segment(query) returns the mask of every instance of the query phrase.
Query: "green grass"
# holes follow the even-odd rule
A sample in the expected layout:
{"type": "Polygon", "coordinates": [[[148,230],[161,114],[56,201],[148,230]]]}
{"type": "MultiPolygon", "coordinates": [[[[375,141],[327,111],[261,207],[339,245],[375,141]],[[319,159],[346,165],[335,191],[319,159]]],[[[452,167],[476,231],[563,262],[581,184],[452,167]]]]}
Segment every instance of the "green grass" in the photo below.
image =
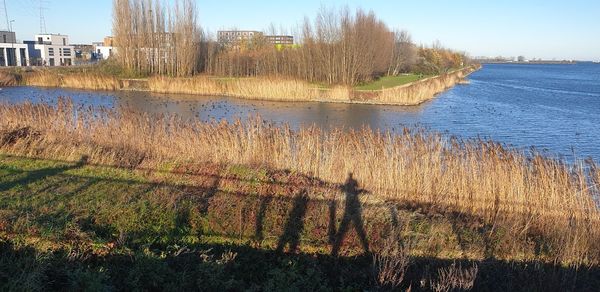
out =
{"type": "MultiPolygon", "coordinates": [[[[328,255],[327,225],[322,223],[330,221],[330,202],[315,200],[308,203],[298,233],[301,249],[296,253],[282,253],[273,249],[281,238],[282,226],[299,226],[289,223],[298,202],[293,193],[306,188],[297,174],[243,166],[182,168],[175,164],[164,165],[158,170],[130,170],[77,163],[14,157],[0,154],[0,290],[62,290],[126,291],[136,290],[267,291],[364,291],[373,290],[371,259],[356,243],[356,234],[350,231],[344,241],[350,256],[337,258],[328,255]],[[192,169],[204,175],[194,175],[192,169]]],[[[406,233],[418,256],[414,256],[404,288],[410,285],[418,292],[422,277],[437,277],[436,269],[450,266],[455,260],[468,267],[472,263],[453,253],[458,246],[475,250],[482,249],[487,236],[502,228],[483,225],[473,218],[433,212],[419,209],[398,209],[397,220],[405,223],[406,233]],[[457,235],[464,242],[456,242],[457,235]]],[[[506,262],[491,259],[480,265],[481,277],[476,284],[476,289],[489,290],[596,290],[600,285],[600,271],[595,268],[577,270],[538,263],[506,262]]],[[[387,208],[380,209],[363,206],[365,229],[372,231],[386,223],[387,208]]],[[[345,205],[340,201],[334,222],[339,225],[345,205]]],[[[379,233],[367,232],[373,245],[377,244],[379,233]]]]}
{"type": "Polygon", "coordinates": [[[372,82],[366,84],[362,84],[354,88],[357,90],[368,90],[368,91],[385,89],[400,86],[426,78],[431,76],[426,75],[412,74],[405,75],[393,76],[388,76],[382,77],[372,82]]]}

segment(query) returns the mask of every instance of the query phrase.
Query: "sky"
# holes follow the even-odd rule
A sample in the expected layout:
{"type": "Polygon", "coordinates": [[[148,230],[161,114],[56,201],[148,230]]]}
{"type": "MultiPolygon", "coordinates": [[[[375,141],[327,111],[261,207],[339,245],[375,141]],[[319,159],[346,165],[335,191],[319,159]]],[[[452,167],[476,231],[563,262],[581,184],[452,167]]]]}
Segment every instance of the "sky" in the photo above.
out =
{"type": "MultiPolygon", "coordinates": [[[[509,57],[523,55],[530,58],[591,60],[600,61],[600,0],[498,0],[494,1],[480,0],[409,0],[345,0],[304,0],[300,1],[270,0],[197,0],[199,21],[203,28],[213,31],[229,28],[256,30],[266,29],[272,25],[276,27],[295,28],[306,17],[313,18],[321,7],[340,7],[347,6],[352,9],[359,8],[372,11],[392,28],[408,30],[417,44],[429,45],[436,41],[449,48],[466,52],[473,56],[505,56],[509,57]]],[[[47,32],[69,34],[72,43],[91,43],[111,34],[112,20],[112,0],[43,0],[47,32]]],[[[8,20],[14,20],[12,26],[19,40],[33,39],[34,35],[40,31],[40,0],[5,0],[7,4],[8,20]]],[[[3,6],[0,17],[0,29],[6,29],[7,23],[3,6]]]]}

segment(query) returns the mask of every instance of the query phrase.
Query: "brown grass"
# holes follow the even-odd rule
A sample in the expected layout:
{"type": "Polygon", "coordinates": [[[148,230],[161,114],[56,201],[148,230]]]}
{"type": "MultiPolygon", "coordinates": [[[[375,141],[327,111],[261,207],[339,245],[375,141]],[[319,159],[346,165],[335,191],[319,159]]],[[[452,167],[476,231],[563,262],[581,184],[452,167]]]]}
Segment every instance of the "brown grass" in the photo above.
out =
{"type": "Polygon", "coordinates": [[[79,89],[100,90],[117,90],[121,88],[120,82],[117,78],[101,74],[91,73],[81,73],[59,74],[48,70],[39,71],[25,74],[23,78],[23,83],[30,86],[53,87],[62,87],[79,89]]]}
{"type": "Polygon", "coordinates": [[[375,91],[357,91],[345,86],[335,86],[331,88],[319,88],[313,84],[299,80],[264,78],[214,78],[205,76],[190,78],[181,78],[157,77],[151,78],[148,82],[150,91],[162,93],[207,95],[218,96],[229,96],[247,99],[255,99],[281,101],[313,101],[359,103],[403,105],[417,105],[431,99],[436,95],[461,82],[466,76],[474,71],[477,67],[470,67],[460,70],[397,87],[375,91]]]}
{"type": "Polygon", "coordinates": [[[351,92],[348,87],[340,86],[327,90],[323,90],[318,88],[314,85],[304,81],[278,78],[218,78],[203,76],[191,78],[182,78],[154,77],[148,80],[150,91],[160,93],[185,94],[215,96],[228,96],[249,99],[280,101],[313,101],[317,100],[326,101],[350,101],[351,92]]]}
{"type": "Polygon", "coordinates": [[[0,71],[0,87],[5,87],[14,86],[18,85],[19,81],[19,76],[11,72],[4,71],[0,71]]]}
{"type": "Polygon", "coordinates": [[[369,130],[355,131],[332,130],[326,133],[316,128],[303,128],[298,131],[267,125],[258,119],[230,124],[220,123],[184,122],[177,118],[128,112],[117,113],[105,110],[75,109],[71,103],[62,101],[57,108],[46,105],[0,105],[0,130],[5,137],[15,136],[15,131],[22,130],[16,139],[9,139],[0,146],[3,152],[28,156],[78,161],[82,155],[88,155],[90,163],[155,168],[165,163],[201,163],[260,165],[276,169],[286,169],[312,175],[332,183],[343,183],[348,173],[352,172],[362,186],[371,193],[370,200],[379,201],[392,200],[437,206],[455,211],[479,216],[494,226],[503,222],[512,222],[506,231],[510,238],[524,238],[532,234],[544,235],[539,248],[553,250],[556,262],[580,264],[600,262],[600,240],[599,215],[595,200],[598,196],[599,171],[593,162],[579,162],[573,165],[534,154],[528,155],[489,141],[467,141],[406,129],[403,134],[381,134],[369,130]]]}
{"type": "Polygon", "coordinates": [[[386,89],[379,91],[374,100],[376,103],[391,104],[417,105],[434,98],[437,94],[441,93],[454,86],[462,82],[467,75],[478,69],[477,67],[469,67],[469,68],[458,70],[445,74],[417,81],[412,83],[397,87],[386,89]]]}
{"type": "MultiPolygon", "coordinates": [[[[176,78],[161,76],[153,77],[147,80],[135,80],[136,86],[153,92],[167,94],[181,94],[215,96],[228,96],[246,99],[281,101],[312,101],[381,104],[402,105],[417,105],[431,99],[436,95],[464,80],[465,76],[478,68],[470,67],[446,74],[418,81],[410,84],[378,91],[358,91],[346,86],[335,86],[331,88],[320,88],[313,84],[300,80],[262,77],[258,78],[218,78],[207,76],[200,76],[188,78],[176,78]]],[[[22,80],[23,85],[47,87],[61,87],[94,90],[131,90],[130,80],[120,80],[115,77],[99,73],[60,73],[49,70],[43,70],[24,74],[22,80]]],[[[18,78],[7,76],[8,84],[16,85],[18,78]]]]}

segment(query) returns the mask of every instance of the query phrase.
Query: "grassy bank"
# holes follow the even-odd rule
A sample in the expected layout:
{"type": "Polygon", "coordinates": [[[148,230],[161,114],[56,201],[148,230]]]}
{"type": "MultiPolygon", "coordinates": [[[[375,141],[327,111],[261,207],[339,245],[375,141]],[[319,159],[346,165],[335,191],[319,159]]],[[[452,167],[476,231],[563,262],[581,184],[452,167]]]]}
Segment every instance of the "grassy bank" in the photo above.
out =
{"type": "MultiPolygon", "coordinates": [[[[514,247],[533,243],[504,237],[506,224],[486,224],[482,218],[431,205],[408,204],[401,202],[374,203],[361,197],[359,205],[348,203],[352,187],[347,184],[332,184],[294,172],[230,164],[164,164],[154,169],[133,170],[92,164],[84,157],[74,162],[33,159],[0,154],[0,290],[190,290],[213,291],[233,290],[272,291],[381,290],[410,288],[414,291],[485,290],[505,291],[560,290],[594,290],[599,287],[600,271],[595,267],[577,269],[554,264],[524,260],[514,253],[514,247]],[[372,253],[366,255],[361,233],[366,234],[366,247],[372,253]]],[[[544,237],[539,237],[535,243],[543,245],[544,237]]]]}
{"type": "Polygon", "coordinates": [[[5,77],[0,76],[0,82],[5,79],[5,86],[20,84],[32,86],[53,87],[61,87],[94,90],[147,90],[158,93],[221,96],[228,96],[249,99],[254,99],[278,101],[312,101],[403,105],[416,105],[426,101],[460,82],[478,67],[470,67],[438,76],[422,79],[417,75],[390,77],[385,77],[373,83],[356,88],[340,86],[324,87],[300,80],[273,78],[219,78],[207,76],[200,76],[188,78],[173,78],[161,76],[144,79],[121,79],[105,73],[87,68],[83,71],[55,70],[41,70],[30,72],[5,72],[5,77]],[[361,90],[366,88],[373,88],[378,90],[361,90]]]}
{"type": "Polygon", "coordinates": [[[391,88],[400,86],[433,76],[424,76],[420,74],[404,74],[406,75],[392,76],[385,76],[378,79],[372,82],[360,85],[355,87],[356,90],[367,91],[379,90],[391,88]]]}

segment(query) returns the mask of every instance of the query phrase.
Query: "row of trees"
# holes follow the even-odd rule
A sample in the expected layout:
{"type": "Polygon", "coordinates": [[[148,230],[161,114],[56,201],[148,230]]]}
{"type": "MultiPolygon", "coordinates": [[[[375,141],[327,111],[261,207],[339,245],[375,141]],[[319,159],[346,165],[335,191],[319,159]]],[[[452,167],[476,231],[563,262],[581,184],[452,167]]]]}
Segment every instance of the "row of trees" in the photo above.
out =
{"type": "Polygon", "coordinates": [[[199,57],[200,29],[197,22],[197,12],[194,0],[175,0],[173,6],[163,6],[160,0],[114,0],[113,25],[113,31],[118,49],[117,59],[121,66],[136,73],[147,74],[165,74],[173,76],[185,76],[197,73],[199,57]]]}
{"type": "Polygon", "coordinates": [[[196,7],[193,0],[176,0],[171,8],[165,8],[158,0],[114,0],[114,30],[118,51],[118,59],[121,65],[132,71],[148,74],[165,74],[175,76],[183,76],[201,73],[223,76],[268,76],[296,78],[319,83],[353,85],[385,75],[396,75],[407,72],[437,73],[463,65],[466,60],[465,55],[435,46],[430,48],[416,47],[407,31],[393,31],[373,13],[360,10],[351,13],[347,8],[336,10],[322,9],[313,20],[306,19],[296,35],[298,46],[275,46],[265,38],[258,37],[234,47],[221,45],[200,29],[197,23],[196,7]]]}

